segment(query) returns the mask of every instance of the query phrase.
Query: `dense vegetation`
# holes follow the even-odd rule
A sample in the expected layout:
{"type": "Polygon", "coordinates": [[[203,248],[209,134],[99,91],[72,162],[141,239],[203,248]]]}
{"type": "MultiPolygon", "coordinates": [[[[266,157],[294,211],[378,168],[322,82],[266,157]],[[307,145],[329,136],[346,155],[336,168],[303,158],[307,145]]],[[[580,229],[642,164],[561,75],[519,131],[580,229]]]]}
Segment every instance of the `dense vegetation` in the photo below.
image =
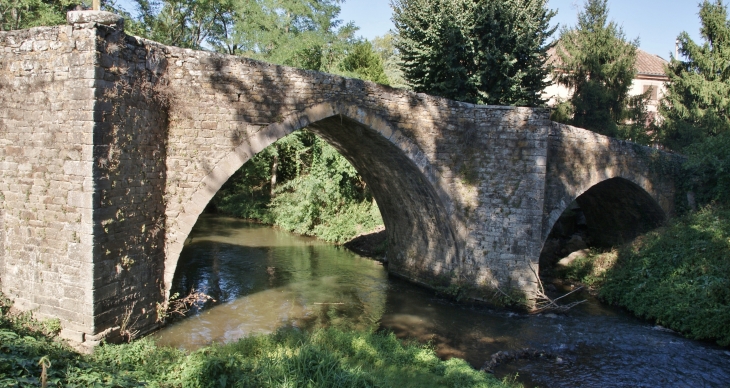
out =
{"type": "Polygon", "coordinates": [[[254,219],[267,223],[275,224],[287,230],[306,235],[314,235],[326,240],[341,243],[361,233],[369,231],[383,224],[377,205],[363,180],[351,164],[330,145],[310,132],[303,130],[291,134],[257,155],[247,163],[221,188],[212,201],[220,211],[243,218],[254,219]]]}
{"type": "Polygon", "coordinates": [[[577,260],[563,272],[567,278],[587,284],[597,289],[599,297],[609,303],[621,305],[640,316],[682,333],[691,338],[716,340],[721,345],[730,345],[730,263],[727,256],[730,251],[730,206],[713,204],[673,220],[667,226],[649,233],[627,245],[609,252],[595,252],[588,257],[577,260]]]}
{"type": "Polygon", "coordinates": [[[549,46],[547,41],[554,31],[549,24],[555,13],[547,9],[545,0],[514,0],[492,1],[450,0],[393,0],[393,20],[397,30],[396,45],[400,53],[404,77],[414,90],[465,102],[498,105],[540,106],[544,103],[541,97],[542,90],[548,85],[546,78],[550,70],[545,64],[549,46]]]}
{"type": "Polygon", "coordinates": [[[21,29],[40,26],[63,24],[66,18],[66,12],[78,3],[72,0],[0,0],[0,31],[4,31],[21,29]]]}
{"type": "Polygon", "coordinates": [[[58,322],[38,322],[26,314],[10,315],[8,302],[3,298],[0,302],[0,387],[32,386],[67,387],[182,387],[186,388],[225,387],[506,387],[511,385],[496,380],[493,376],[473,369],[464,361],[456,358],[446,361],[439,360],[434,351],[426,346],[401,342],[393,334],[344,331],[332,328],[309,333],[289,329],[272,334],[248,337],[227,345],[213,345],[190,353],[156,346],[151,340],[140,340],[130,344],[99,346],[92,355],[79,354],[53,337],[58,328],[58,322]]]}

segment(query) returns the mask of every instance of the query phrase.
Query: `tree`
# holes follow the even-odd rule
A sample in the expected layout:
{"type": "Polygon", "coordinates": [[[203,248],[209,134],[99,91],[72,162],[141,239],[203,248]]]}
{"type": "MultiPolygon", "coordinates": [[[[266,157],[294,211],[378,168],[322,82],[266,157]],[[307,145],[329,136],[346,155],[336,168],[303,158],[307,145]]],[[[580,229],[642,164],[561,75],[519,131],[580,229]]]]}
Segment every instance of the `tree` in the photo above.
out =
{"type": "Polygon", "coordinates": [[[730,22],[727,17],[727,7],[719,0],[712,2],[705,0],[700,6],[701,36],[704,41],[702,45],[695,43],[685,31],[678,36],[679,44],[679,53],[687,59],[672,58],[668,66],[667,73],[669,77],[665,98],[660,107],[660,113],[664,120],[662,127],[662,139],[669,148],[680,150],[687,146],[721,134],[730,132],[730,22]]]}
{"type": "Polygon", "coordinates": [[[646,96],[631,97],[628,93],[636,73],[635,66],[638,40],[627,42],[622,28],[612,21],[608,23],[608,13],[607,0],[587,0],[578,16],[578,25],[572,29],[563,29],[556,49],[560,62],[555,71],[557,82],[574,90],[570,102],[571,124],[613,137],[620,135],[620,124],[633,123],[641,128],[641,132],[646,133],[644,117],[646,96]]]}
{"type": "Polygon", "coordinates": [[[386,85],[389,85],[389,80],[385,73],[381,57],[374,51],[371,43],[367,41],[363,41],[354,44],[345,58],[340,63],[340,69],[344,71],[346,75],[351,74],[360,79],[367,80],[386,85]]]}
{"type": "Polygon", "coordinates": [[[415,91],[428,93],[462,101],[485,104],[537,106],[544,103],[541,97],[549,71],[545,64],[549,45],[545,42],[555,30],[549,27],[550,19],[556,14],[546,9],[546,0],[514,0],[492,1],[454,0],[393,0],[393,18],[398,34],[395,45],[401,56],[401,64],[405,78],[415,91]]]}
{"type": "Polygon", "coordinates": [[[234,14],[234,0],[215,1],[211,0],[135,0],[139,16],[133,32],[155,41],[169,45],[200,50],[210,46],[223,39],[232,26],[234,14]]]}
{"type": "Polygon", "coordinates": [[[355,43],[354,34],[357,29],[353,23],[344,23],[337,18],[340,11],[339,0],[258,0],[248,1],[238,0],[235,9],[237,14],[233,31],[216,46],[218,50],[286,65],[320,71],[335,71],[344,56],[348,47],[355,43]]]}
{"type": "Polygon", "coordinates": [[[373,50],[380,56],[384,72],[389,81],[390,86],[398,88],[407,88],[408,86],[403,76],[403,72],[400,66],[401,61],[399,52],[395,46],[395,35],[390,31],[383,36],[375,37],[372,42],[373,50]]]}
{"type": "Polygon", "coordinates": [[[0,0],[0,31],[16,30],[21,29],[39,26],[64,24],[66,20],[66,12],[76,6],[81,1],[65,0],[0,0]]]}

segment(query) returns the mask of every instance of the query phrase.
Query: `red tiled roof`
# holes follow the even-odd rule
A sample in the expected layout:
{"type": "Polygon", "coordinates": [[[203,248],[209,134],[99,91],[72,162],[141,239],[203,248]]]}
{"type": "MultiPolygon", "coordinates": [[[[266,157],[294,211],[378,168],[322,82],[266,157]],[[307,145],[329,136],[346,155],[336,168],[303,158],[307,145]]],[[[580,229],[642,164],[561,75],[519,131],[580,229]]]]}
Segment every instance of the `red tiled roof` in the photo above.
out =
{"type": "MultiPolygon", "coordinates": [[[[664,67],[668,62],[657,55],[652,54],[637,48],[637,57],[635,67],[638,75],[665,76],[664,67]]],[[[561,62],[560,58],[557,54],[555,45],[548,50],[548,58],[546,62],[549,65],[559,67],[561,62]]]]}

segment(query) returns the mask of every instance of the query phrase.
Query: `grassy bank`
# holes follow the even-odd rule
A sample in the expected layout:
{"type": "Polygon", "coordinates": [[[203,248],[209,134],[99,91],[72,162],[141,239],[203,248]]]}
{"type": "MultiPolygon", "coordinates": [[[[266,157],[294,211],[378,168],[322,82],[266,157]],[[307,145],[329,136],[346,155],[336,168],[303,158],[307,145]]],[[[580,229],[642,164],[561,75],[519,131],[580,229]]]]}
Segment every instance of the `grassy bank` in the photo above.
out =
{"type": "Polygon", "coordinates": [[[639,316],[653,321],[693,339],[713,340],[724,346],[730,345],[730,206],[714,204],[670,221],[667,226],[640,237],[630,244],[605,253],[594,252],[586,258],[576,260],[561,273],[567,279],[584,283],[596,289],[599,297],[606,302],[622,306],[639,316]]]}
{"type": "Polygon", "coordinates": [[[324,329],[310,334],[292,330],[283,331],[270,335],[253,336],[228,345],[215,345],[190,353],[156,346],[151,340],[139,340],[130,344],[101,346],[91,355],[79,354],[54,337],[59,325],[53,322],[38,322],[25,315],[9,314],[7,301],[0,309],[0,387],[41,386],[44,377],[49,387],[307,387],[499,387],[514,386],[496,380],[493,376],[472,369],[465,361],[458,359],[441,361],[429,347],[413,343],[403,343],[390,333],[358,332],[324,329]]]}

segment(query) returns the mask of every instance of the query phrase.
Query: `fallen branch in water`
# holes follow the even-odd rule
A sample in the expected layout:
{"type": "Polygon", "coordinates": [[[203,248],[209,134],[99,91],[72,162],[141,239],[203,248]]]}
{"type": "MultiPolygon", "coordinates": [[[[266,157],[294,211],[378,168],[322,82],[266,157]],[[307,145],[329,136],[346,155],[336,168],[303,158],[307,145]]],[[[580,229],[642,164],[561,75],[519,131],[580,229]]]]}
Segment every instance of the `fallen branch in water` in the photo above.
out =
{"type": "Polygon", "coordinates": [[[165,320],[173,315],[184,316],[193,306],[198,307],[208,301],[217,302],[212,297],[202,292],[197,292],[193,288],[190,293],[183,298],[179,298],[177,293],[173,295],[163,304],[157,303],[157,322],[164,322],[165,320]]]}
{"type": "Polygon", "coordinates": [[[540,278],[532,267],[530,266],[531,269],[535,275],[538,283],[539,289],[535,293],[535,307],[530,312],[530,314],[537,314],[548,311],[565,312],[574,307],[582,303],[587,302],[584,300],[577,301],[564,305],[559,305],[557,301],[582,289],[583,287],[581,286],[557,298],[553,299],[545,294],[543,285],[540,278]]]}

